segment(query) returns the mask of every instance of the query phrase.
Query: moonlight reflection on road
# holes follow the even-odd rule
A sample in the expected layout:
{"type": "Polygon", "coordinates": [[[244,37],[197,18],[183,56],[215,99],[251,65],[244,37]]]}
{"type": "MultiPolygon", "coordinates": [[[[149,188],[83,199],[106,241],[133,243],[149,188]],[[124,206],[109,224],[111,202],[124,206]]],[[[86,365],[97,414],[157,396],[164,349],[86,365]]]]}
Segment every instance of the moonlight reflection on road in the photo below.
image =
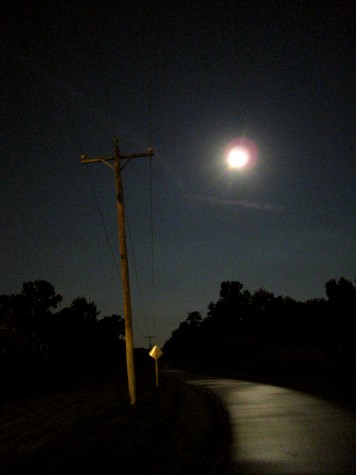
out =
{"type": "Polygon", "coordinates": [[[345,408],[314,396],[290,389],[272,385],[229,379],[205,379],[190,382],[209,389],[217,394],[224,404],[229,414],[232,432],[231,457],[231,467],[229,473],[233,475],[250,474],[260,475],[265,474],[338,474],[343,475],[356,473],[356,453],[354,449],[356,441],[356,415],[353,409],[345,408]]]}

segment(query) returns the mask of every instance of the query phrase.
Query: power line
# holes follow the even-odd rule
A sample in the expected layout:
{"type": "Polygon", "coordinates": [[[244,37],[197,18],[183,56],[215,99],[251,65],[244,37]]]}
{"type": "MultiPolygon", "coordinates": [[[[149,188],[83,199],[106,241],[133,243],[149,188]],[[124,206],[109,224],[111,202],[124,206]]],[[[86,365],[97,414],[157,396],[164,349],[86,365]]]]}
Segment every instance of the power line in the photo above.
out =
{"type": "Polygon", "coordinates": [[[103,228],[107,243],[109,247],[110,251],[112,257],[117,270],[120,281],[121,283],[121,275],[118,263],[112,246],[107,228],[105,222],[101,208],[99,202],[92,179],[90,174],[89,169],[87,164],[85,164],[85,170],[86,168],[88,178],[90,182],[92,192],[96,203],[100,218],[103,228]]]}
{"type": "MultiPolygon", "coordinates": [[[[125,213],[125,219],[126,221],[129,240],[131,252],[132,260],[136,282],[140,305],[142,314],[144,318],[146,329],[147,327],[147,313],[145,308],[143,295],[139,279],[134,249],[133,242],[131,234],[130,221],[129,221],[127,213],[125,213]]],[[[138,329],[143,337],[145,333],[140,326],[137,319],[135,321],[138,329]]]]}
{"type": "Polygon", "coordinates": [[[71,127],[71,132],[73,133],[74,137],[79,149],[80,153],[83,154],[83,149],[81,141],[78,134],[77,129],[67,98],[69,96],[68,92],[64,86],[59,79],[58,73],[54,64],[52,56],[51,55],[49,59],[50,65],[50,69],[54,77],[59,91],[63,102],[64,107],[70,123],[71,127]]]}
{"type": "MultiPolygon", "coordinates": [[[[153,68],[152,66],[153,62],[153,50],[152,46],[153,36],[152,11],[152,4],[151,0],[148,0],[148,95],[149,133],[149,144],[152,149],[153,107],[152,98],[153,68]]],[[[152,317],[154,330],[156,331],[156,304],[155,273],[154,238],[154,229],[153,206],[153,185],[152,162],[152,157],[150,157],[149,166],[150,199],[150,219],[151,241],[151,267],[152,289],[152,317]]]]}
{"type": "Polygon", "coordinates": [[[98,28],[96,26],[96,35],[98,47],[99,62],[101,66],[100,71],[104,83],[106,103],[109,115],[110,121],[113,137],[118,137],[117,128],[114,122],[113,116],[112,101],[109,89],[109,83],[108,64],[102,46],[101,39],[98,28]]]}
{"type": "Polygon", "coordinates": [[[153,187],[152,164],[152,158],[150,158],[149,166],[150,172],[150,216],[151,238],[151,262],[152,284],[152,317],[154,330],[156,330],[156,300],[155,277],[155,266],[154,243],[154,229],[153,206],[153,187]]]}
{"type": "MultiPolygon", "coordinates": [[[[68,103],[67,96],[67,92],[64,87],[59,80],[58,74],[51,58],[50,59],[50,65],[63,101],[64,107],[71,125],[71,130],[74,136],[76,141],[79,148],[80,154],[83,155],[83,147],[80,140],[70,107],[68,103]]],[[[111,255],[115,264],[120,280],[121,280],[120,272],[116,257],[113,250],[106,225],[104,219],[103,214],[99,202],[92,179],[87,164],[86,169],[88,178],[90,183],[92,192],[94,197],[104,231],[105,236],[110,250],[111,255]]]]}
{"type": "MultiPolygon", "coordinates": [[[[115,124],[112,103],[109,86],[109,73],[108,62],[106,59],[98,29],[96,29],[97,36],[98,54],[101,74],[105,89],[105,99],[111,127],[114,137],[117,137],[117,128],[115,124]]],[[[53,75],[55,79],[62,98],[64,107],[68,116],[71,127],[71,131],[75,137],[80,153],[84,158],[83,148],[68,100],[69,94],[59,79],[52,57],[50,57],[50,63],[53,75]]],[[[149,49],[148,58],[149,62],[148,75],[148,94],[149,98],[148,102],[149,128],[149,145],[148,153],[142,156],[147,156],[152,157],[153,151],[151,146],[152,142],[152,68],[151,64],[152,56],[152,33],[151,10],[151,2],[149,2],[149,49]]],[[[87,165],[88,161],[86,164],[86,171],[97,208],[108,246],[122,284],[122,279],[118,263],[111,242],[94,184],[87,165]]],[[[150,204],[151,248],[152,284],[152,304],[153,320],[155,312],[154,308],[155,302],[154,266],[153,239],[153,220],[152,177],[152,161],[150,160],[150,204]]],[[[139,284],[138,275],[133,246],[130,233],[129,233],[136,277],[143,315],[146,316],[141,288],[139,284]]],[[[137,322],[139,330],[143,337],[144,333],[137,322]]],[[[133,155],[128,160],[135,158],[133,155]]]]}
{"type": "Polygon", "coordinates": [[[153,36],[152,19],[152,7],[151,0],[148,0],[148,59],[148,96],[149,104],[148,102],[149,124],[149,146],[152,147],[152,57],[153,59],[152,50],[152,40],[153,36]]]}

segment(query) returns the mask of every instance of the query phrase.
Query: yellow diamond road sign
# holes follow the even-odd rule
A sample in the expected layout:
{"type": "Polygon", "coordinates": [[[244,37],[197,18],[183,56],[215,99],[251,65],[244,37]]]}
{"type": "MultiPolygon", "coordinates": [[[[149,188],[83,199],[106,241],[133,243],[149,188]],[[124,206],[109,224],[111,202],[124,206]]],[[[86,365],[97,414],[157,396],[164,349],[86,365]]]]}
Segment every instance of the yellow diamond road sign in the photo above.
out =
{"type": "Polygon", "coordinates": [[[158,346],[154,346],[150,352],[149,353],[150,356],[156,360],[161,357],[163,353],[158,346]]]}

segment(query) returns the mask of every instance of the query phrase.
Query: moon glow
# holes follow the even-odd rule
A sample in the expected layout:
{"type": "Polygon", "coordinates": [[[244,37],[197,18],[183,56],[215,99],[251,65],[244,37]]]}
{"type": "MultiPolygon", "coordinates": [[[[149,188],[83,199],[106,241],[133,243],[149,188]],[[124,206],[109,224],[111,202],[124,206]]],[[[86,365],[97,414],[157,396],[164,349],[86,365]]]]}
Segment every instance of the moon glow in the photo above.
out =
{"type": "Polygon", "coordinates": [[[249,154],[248,150],[242,147],[234,147],[228,154],[227,158],[228,164],[230,168],[243,168],[248,163],[249,159],[249,154]]]}
{"type": "Polygon", "coordinates": [[[239,137],[230,142],[226,149],[225,154],[225,158],[227,165],[229,169],[234,170],[232,169],[241,170],[250,169],[255,163],[257,159],[257,147],[255,143],[251,140],[246,137],[239,137]]]}

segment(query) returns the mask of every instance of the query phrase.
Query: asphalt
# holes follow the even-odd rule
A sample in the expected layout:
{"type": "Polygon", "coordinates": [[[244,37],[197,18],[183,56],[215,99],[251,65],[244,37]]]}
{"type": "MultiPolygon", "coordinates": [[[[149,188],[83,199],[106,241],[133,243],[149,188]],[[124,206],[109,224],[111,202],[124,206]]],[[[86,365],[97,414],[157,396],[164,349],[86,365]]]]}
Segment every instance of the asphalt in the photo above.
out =
{"type": "Polygon", "coordinates": [[[220,398],[228,412],[230,421],[232,434],[230,467],[227,471],[229,475],[254,474],[286,474],[295,475],[318,474],[323,475],[356,474],[356,411],[302,392],[277,386],[230,379],[190,378],[182,373],[181,378],[187,382],[213,392],[220,398]]]}

